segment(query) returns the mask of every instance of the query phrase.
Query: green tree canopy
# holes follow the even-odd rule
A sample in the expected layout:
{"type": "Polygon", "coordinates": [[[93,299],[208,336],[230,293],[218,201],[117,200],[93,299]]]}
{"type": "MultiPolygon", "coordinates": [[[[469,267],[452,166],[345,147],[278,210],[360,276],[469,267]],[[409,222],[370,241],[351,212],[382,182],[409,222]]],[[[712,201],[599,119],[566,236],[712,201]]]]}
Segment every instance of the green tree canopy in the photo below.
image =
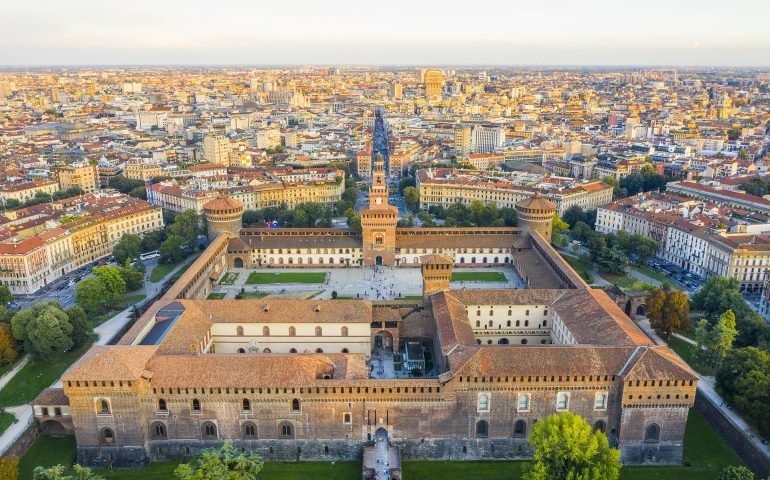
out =
{"type": "Polygon", "coordinates": [[[93,330],[93,328],[87,317],[85,310],[79,306],[75,306],[65,310],[69,321],[72,326],[72,331],[71,336],[74,347],[78,347],[86,343],[93,330]]]}
{"type": "Polygon", "coordinates": [[[744,466],[726,466],[720,473],[717,480],[754,480],[755,478],[753,472],[744,466]]]}
{"type": "Polygon", "coordinates": [[[8,286],[3,283],[0,287],[0,307],[4,307],[13,300],[13,297],[8,286]]]}
{"type": "Polygon", "coordinates": [[[53,301],[39,304],[28,310],[22,310],[13,317],[11,321],[13,336],[23,343],[24,350],[34,355],[47,359],[54,358],[69,350],[73,345],[72,334],[73,328],[69,320],[67,313],[62,310],[58,302],[53,301]]]}
{"type": "Polygon", "coordinates": [[[414,212],[417,210],[419,199],[419,194],[417,190],[414,186],[409,186],[403,189],[403,196],[405,204],[408,210],[414,212]]]}
{"type": "Polygon", "coordinates": [[[95,276],[96,280],[104,286],[107,293],[109,302],[113,302],[123,297],[126,292],[126,282],[123,278],[120,271],[117,267],[100,266],[93,269],[92,272],[95,276]]]}
{"type": "Polygon", "coordinates": [[[610,448],[606,435],[599,430],[592,432],[591,426],[582,418],[569,412],[564,412],[551,416],[535,425],[528,441],[534,450],[533,462],[525,476],[525,480],[618,480],[621,467],[619,462],[620,452],[616,449],[610,448]]]}
{"type": "Polygon", "coordinates": [[[669,291],[657,289],[648,297],[647,304],[647,315],[650,321],[651,327],[664,334],[666,339],[670,338],[672,332],[679,331],[688,328],[690,324],[689,309],[689,302],[685,293],[679,290],[669,291]]]}
{"type": "Polygon", "coordinates": [[[141,240],[138,235],[128,234],[124,234],[113,248],[112,254],[117,264],[122,265],[128,260],[129,262],[139,257],[141,250],[141,240]]]}
{"type": "Polygon", "coordinates": [[[106,310],[110,303],[110,296],[103,284],[94,278],[87,278],[78,282],[75,299],[76,304],[81,307],[90,314],[100,313],[106,310]]]}
{"type": "Polygon", "coordinates": [[[179,262],[185,258],[185,254],[182,248],[184,243],[184,239],[178,235],[174,234],[170,234],[161,244],[159,250],[161,256],[159,260],[163,263],[167,263],[171,264],[179,262]]]}
{"type": "Polygon", "coordinates": [[[567,234],[569,230],[569,224],[561,220],[558,213],[554,213],[552,225],[552,229],[551,242],[555,245],[562,246],[566,246],[568,241],[567,234]]]}
{"type": "Polygon", "coordinates": [[[180,464],[175,471],[175,475],[178,480],[255,480],[262,469],[264,463],[261,457],[255,453],[243,453],[234,448],[231,442],[225,441],[221,447],[203,450],[200,455],[194,458],[188,464],[180,464]]]}
{"type": "Polygon", "coordinates": [[[189,209],[176,215],[172,224],[169,228],[170,235],[176,235],[180,237],[185,245],[193,248],[197,242],[197,237],[201,232],[201,217],[193,210],[189,209]]]}

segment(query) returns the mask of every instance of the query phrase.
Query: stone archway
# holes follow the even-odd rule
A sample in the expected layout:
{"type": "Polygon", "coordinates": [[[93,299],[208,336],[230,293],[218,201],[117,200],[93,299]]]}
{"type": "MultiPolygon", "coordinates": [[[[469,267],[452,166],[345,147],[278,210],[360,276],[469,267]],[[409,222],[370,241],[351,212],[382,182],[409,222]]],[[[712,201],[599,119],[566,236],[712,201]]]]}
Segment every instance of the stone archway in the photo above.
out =
{"type": "Polygon", "coordinates": [[[391,350],[393,349],[393,335],[389,332],[385,330],[382,330],[377,332],[374,336],[374,344],[375,348],[381,348],[391,350]]]}
{"type": "Polygon", "coordinates": [[[376,266],[382,266],[383,264],[383,260],[382,256],[376,256],[375,263],[376,266]]]}
{"type": "Polygon", "coordinates": [[[244,263],[243,259],[239,258],[240,257],[235,257],[233,261],[233,264],[234,268],[242,268],[244,267],[244,263]]]}
{"type": "Polygon", "coordinates": [[[643,305],[639,305],[636,307],[635,314],[638,316],[645,316],[646,314],[646,305],[642,304],[643,305]]]}
{"type": "Polygon", "coordinates": [[[65,427],[59,422],[55,420],[46,420],[40,425],[39,429],[41,434],[48,435],[65,435],[66,431],[65,427]]]}

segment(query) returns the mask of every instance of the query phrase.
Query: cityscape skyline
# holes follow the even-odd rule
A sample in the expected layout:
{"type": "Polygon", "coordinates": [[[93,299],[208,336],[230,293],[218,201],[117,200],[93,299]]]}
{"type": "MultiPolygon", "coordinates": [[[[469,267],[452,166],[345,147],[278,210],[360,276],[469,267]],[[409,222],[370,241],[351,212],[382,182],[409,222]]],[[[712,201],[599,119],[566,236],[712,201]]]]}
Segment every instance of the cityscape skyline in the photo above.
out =
{"type": "Polygon", "coordinates": [[[770,65],[770,35],[762,27],[762,19],[770,16],[770,4],[752,0],[736,1],[727,9],[717,2],[677,2],[673,5],[656,0],[639,9],[597,0],[574,5],[561,0],[529,4],[503,3],[491,0],[477,2],[471,10],[456,2],[411,4],[397,0],[377,12],[375,23],[370,13],[345,0],[338,0],[320,5],[301,1],[290,11],[279,5],[253,5],[237,1],[226,2],[217,9],[204,8],[203,3],[170,1],[151,5],[140,1],[137,8],[129,11],[117,4],[79,0],[65,5],[54,2],[8,3],[0,7],[0,16],[6,19],[6,34],[0,41],[0,65],[271,65],[337,64],[370,65],[581,65],[614,66],[627,65],[761,67],[770,65]],[[503,18],[506,23],[491,24],[503,18]]]}

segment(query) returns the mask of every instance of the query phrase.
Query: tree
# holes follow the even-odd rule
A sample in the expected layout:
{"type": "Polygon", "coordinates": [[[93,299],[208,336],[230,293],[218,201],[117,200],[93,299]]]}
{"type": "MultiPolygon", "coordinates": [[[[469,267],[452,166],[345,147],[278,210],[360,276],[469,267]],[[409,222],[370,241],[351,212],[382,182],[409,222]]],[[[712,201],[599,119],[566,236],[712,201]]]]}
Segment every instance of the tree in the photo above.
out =
{"type": "Polygon", "coordinates": [[[598,232],[592,231],[587,237],[585,242],[586,246],[590,253],[594,261],[600,256],[603,250],[607,248],[607,242],[604,235],[598,232]]]}
{"type": "Polygon", "coordinates": [[[93,269],[92,272],[95,276],[95,279],[104,286],[108,296],[108,301],[111,303],[123,297],[126,292],[126,282],[123,278],[119,269],[115,267],[100,266],[93,269]]]}
{"type": "Polygon", "coordinates": [[[74,348],[85,344],[93,331],[93,328],[87,317],[85,310],[77,305],[66,310],[66,312],[69,321],[72,326],[72,331],[71,336],[74,348]]]}
{"type": "Polygon", "coordinates": [[[417,208],[419,200],[419,194],[416,188],[412,186],[408,186],[403,191],[403,196],[407,209],[413,212],[415,212],[417,208]]]}
{"type": "Polygon", "coordinates": [[[103,477],[97,475],[89,468],[83,467],[78,464],[75,464],[72,469],[74,475],[65,475],[66,470],[64,466],[58,465],[51,467],[45,467],[39,466],[34,469],[33,474],[33,480],[104,480],[103,477]]]}
{"type": "Polygon", "coordinates": [[[108,184],[110,188],[113,188],[124,194],[129,194],[133,189],[141,187],[144,188],[145,182],[141,180],[133,180],[121,175],[119,175],[111,178],[108,184]]]}
{"type": "Polygon", "coordinates": [[[566,210],[563,215],[562,218],[565,222],[569,224],[570,228],[574,228],[578,222],[587,223],[587,216],[585,212],[581,207],[577,205],[573,205],[566,210]]]}
{"type": "Polygon", "coordinates": [[[80,281],[77,286],[75,299],[75,303],[81,307],[90,314],[100,313],[106,310],[110,303],[108,294],[105,287],[99,281],[94,278],[89,278],[80,281]]]}
{"type": "Polygon", "coordinates": [[[403,177],[399,182],[399,184],[398,191],[403,194],[404,190],[408,187],[415,187],[416,185],[416,180],[415,178],[410,176],[405,176],[407,177],[403,177]]]}
{"type": "Polygon", "coordinates": [[[747,468],[743,466],[726,466],[720,473],[717,480],[754,480],[755,477],[752,471],[747,468]]]}
{"type": "Polygon", "coordinates": [[[128,195],[139,199],[146,200],[147,200],[147,191],[145,187],[146,186],[140,186],[133,189],[128,192],[128,195]]]}
{"type": "Polygon", "coordinates": [[[753,347],[748,347],[729,350],[716,372],[716,381],[717,389],[727,402],[737,407],[750,422],[754,423],[763,435],[770,435],[770,352],[753,347]]]}
{"type": "Polygon", "coordinates": [[[579,221],[572,227],[571,231],[573,238],[579,241],[583,242],[587,240],[593,231],[592,230],[589,225],[581,221],[579,221]]]}
{"type": "MultiPolygon", "coordinates": [[[[117,267],[120,274],[126,284],[126,291],[136,291],[144,286],[144,276],[143,272],[132,266],[128,260],[126,260],[125,265],[117,267]]],[[[138,264],[144,266],[141,262],[138,264]]]]}
{"type": "Polygon", "coordinates": [[[8,304],[13,300],[13,297],[8,286],[3,283],[0,287],[0,306],[3,307],[8,304]]]}
{"type": "Polygon", "coordinates": [[[435,227],[435,223],[433,220],[432,216],[427,212],[423,210],[417,214],[418,219],[422,222],[423,227],[435,227]]]}
{"type": "Polygon", "coordinates": [[[595,259],[597,266],[601,271],[613,273],[623,273],[628,260],[626,256],[621,249],[616,246],[611,248],[604,247],[595,259]]]}
{"type": "Polygon", "coordinates": [[[113,248],[112,254],[117,264],[122,265],[128,260],[130,262],[139,257],[141,250],[141,240],[138,235],[128,234],[124,234],[113,248]]]}
{"type": "Polygon", "coordinates": [[[620,454],[619,450],[610,448],[606,435],[598,429],[592,433],[591,426],[580,417],[569,412],[563,412],[536,423],[528,441],[534,449],[533,462],[524,477],[527,480],[615,480],[619,478],[621,466],[619,462],[620,454]]]}
{"type": "Polygon", "coordinates": [[[73,328],[66,313],[61,308],[57,301],[38,304],[29,310],[24,310],[14,315],[11,322],[13,335],[17,340],[23,342],[24,350],[31,354],[47,359],[55,358],[66,352],[73,346],[72,335],[73,328]]]}
{"type": "Polygon", "coordinates": [[[142,237],[141,242],[141,252],[148,252],[155,251],[159,249],[161,243],[166,239],[167,235],[164,229],[154,230],[155,231],[148,232],[142,237]]]}
{"type": "Polygon", "coordinates": [[[189,209],[177,215],[174,219],[173,223],[169,228],[170,235],[176,235],[180,237],[185,245],[189,247],[195,246],[197,242],[197,237],[201,231],[201,217],[193,210],[189,209]]]}
{"type": "Polygon", "coordinates": [[[663,332],[668,341],[672,332],[688,328],[690,320],[689,315],[689,302],[685,293],[679,290],[667,291],[661,289],[657,289],[648,297],[647,304],[647,314],[652,328],[659,332],[663,332]]]}
{"type": "Polygon", "coordinates": [[[177,480],[254,480],[263,467],[264,461],[258,454],[241,452],[234,448],[231,442],[225,441],[222,447],[202,450],[200,455],[196,457],[186,464],[180,464],[174,472],[177,480]]]}
{"type": "Polygon", "coordinates": [[[0,365],[4,365],[12,363],[15,361],[18,355],[18,345],[15,338],[14,339],[11,325],[6,323],[0,323],[0,365]]]}
{"type": "Polygon", "coordinates": [[[178,235],[174,234],[170,234],[161,244],[159,250],[161,262],[171,264],[177,263],[184,259],[185,255],[182,249],[184,243],[184,239],[178,235]]]}
{"type": "Polygon", "coordinates": [[[554,213],[552,228],[551,243],[562,247],[567,245],[568,239],[566,234],[569,230],[569,224],[565,222],[560,219],[558,213],[554,213]]]}
{"type": "Polygon", "coordinates": [[[7,480],[17,480],[19,471],[19,458],[15,455],[8,455],[10,456],[0,457],[0,478],[7,480]]]}

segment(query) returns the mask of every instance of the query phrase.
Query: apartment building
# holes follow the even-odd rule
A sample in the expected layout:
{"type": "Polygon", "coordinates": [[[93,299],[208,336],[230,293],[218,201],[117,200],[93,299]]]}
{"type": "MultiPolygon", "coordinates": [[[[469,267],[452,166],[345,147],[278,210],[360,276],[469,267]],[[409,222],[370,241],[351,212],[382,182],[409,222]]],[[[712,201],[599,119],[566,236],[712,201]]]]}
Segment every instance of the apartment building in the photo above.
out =
{"type": "Polygon", "coordinates": [[[155,163],[145,162],[141,160],[126,162],[124,169],[124,176],[130,179],[141,180],[147,182],[151,178],[160,176],[163,171],[159,163],[155,163]]]}
{"type": "Polygon", "coordinates": [[[478,125],[473,128],[472,148],[474,153],[486,153],[500,151],[503,147],[505,143],[506,133],[504,128],[500,126],[490,126],[478,125]]]}
{"type": "Polygon", "coordinates": [[[35,198],[38,193],[42,193],[50,195],[59,190],[58,182],[51,180],[36,180],[27,182],[8,184],[0,186],[0,205],[5,205],[8,200],[15,200],[23,204],[27,201],[35,198]]]}
{"type": "Polygon", "coordinates": [[[218,164],[229,165],[230,159],[230,142],[228,138],[222,135],[207,135],[204,139],[203,143],[204,157],[205,161],[209,163],[218,164]]]}
{"type": "Polygon", "coordinates": [[[50,167],[51,177],[59,183],[59,189],[65,191],[72,188],[78,188],[86,193],[90,193],[94,191],[98,188],[99,182],[98,170],[96,165],[86,164],[50,167]]]}

